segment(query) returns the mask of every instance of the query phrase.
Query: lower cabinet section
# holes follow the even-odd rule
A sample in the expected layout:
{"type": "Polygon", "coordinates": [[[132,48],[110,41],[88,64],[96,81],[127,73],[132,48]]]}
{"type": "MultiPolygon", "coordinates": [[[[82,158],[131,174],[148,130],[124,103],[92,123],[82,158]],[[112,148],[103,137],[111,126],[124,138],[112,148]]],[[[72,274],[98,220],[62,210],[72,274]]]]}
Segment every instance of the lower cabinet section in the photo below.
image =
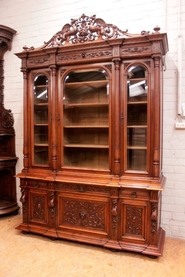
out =
{"type": "Polygon", "coordinates": [[[57,182],[48,182],[37,180],[21,179],[21,200],[23,207],[23,223],[16,228],[27,232],[31,232],[51,237],[71,240],[86,243],[98,245],[112,249],[133,251],[152,256],[161,256],[163,251],[165,233],[160,226],[160,207],[161,191],[136,188],[111,187],[107,186],[78,184],[57,182]]]}

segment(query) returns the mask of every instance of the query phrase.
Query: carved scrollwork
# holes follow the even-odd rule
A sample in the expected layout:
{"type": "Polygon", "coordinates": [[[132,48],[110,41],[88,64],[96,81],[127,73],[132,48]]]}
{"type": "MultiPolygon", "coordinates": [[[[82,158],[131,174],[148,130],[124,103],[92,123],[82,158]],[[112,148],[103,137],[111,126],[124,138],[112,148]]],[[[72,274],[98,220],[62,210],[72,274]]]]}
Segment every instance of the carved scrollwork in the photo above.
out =
{"type": "Polygon", "coordinates": [[[55,216],[55,197],[54,192],[51,192],[49,196],[50,199],[48,205],[49,210],[52,218],[56,217],[55,216]]]}
{"type": "Polygon", "coordinates": [[[40,220],[44,221],[45,219],[45,201],[44,196],[40,195],[33,195],[33,216],[35,220],[40,220]]]}
{"type": "Polygon", "coordinates": [[[126,232],[127,234],[142,235],[142,216],[143,212],[142,208],[138,208],[130,206],[127,206],[126,209],[126,232]]]}
{"type": "Polygon", "coordinates": [[[10,128],[12,128],[14,123],[14,120],[13,115],[10,109],[8,110],[4,110],[4,112],[2,114],[2,126],[7,129],[10,128]]]}
{"type": "Polygon", "coordinates": [[[20,201],[22,204],[23,219],[25,222],[26,220],[27,210],[27,206],[26,201],[27,203],[26,198],[26,190],[23,188],[21,188],[21,194],[20,201]]]}
{"type": "MultiPolygon", "coordinates": [[[[106,40],[118,38],[125,38],[142,36],[146,36],[151,35],[149,31],[143,31],[139,34],[134,34],[128,33],[128,30],[123,31],[113,24],[106,23],[102,18],[96,18],[96,15],[90,16],[83,14],[77,19],[71,19],[71,23],[65,24],[60,31],[55,34],[49,41],[45,42],[43,46],[38,49],[50,47],[59,47],[65,44],[76,44],[100,40],[106,40]]],[[[36,49],[32,46],[30,47],[24,46],[23,51],[33,51],[36,49]]],[[[67,55],[64,59],[78,59],[78,56],[67,55]]],[[[147,49],[137,48],[139,49],[134,49],[134,53],[135,52],[145,51],[147,49]]],[[[153,29],[155,30],[154,34],[158,34],[160,29],[161,28],[157,27],[153,29]]],[[[133,51],[133,49],[129,49],[125,51],[133,51]]]]}
{"type": "Polygon", "coordinates": [[[119,29],[119,28],[112,24],[106,24],[104,20],[100,18],[96,18],[96,15],[90,16],[86,16],[84,13],[80,18],[76,19],[71,19],[71,24],[65,24],[62,29],[62,30],[57,33],[47,42],[45,42],[45,46],[60,46],[66,42],[73,44],[79,43],[83,43],[89,41],[93,41],[99,39],[107,40],[108,39],[112,38],[116,38],[120,36],[129,36],[129,34],[127,34],[128,30],[123,31],[119,29]]]}
{"type": "Polygon", "coordinates": [[[157,232],[157,213],[158,213],[157,209],[158,207],[156,203],[152,203],[151,208],[151,232],[152,234],[156,234],[157,232]]]}
{"type": "Polygon", "coordinates": [[[21,189],[21,194],[20,201],[23,205],[26,201],[26,198],[25,189],[21,189]]]}
{"type": "Polygon", "coordinates": [[[86,201],[82,201],[66,199],[67,200],[63,200],[63,223],[66,224],[70,225],[79,226],[104,230],[105,228],[105,205],[101,203],[95,203],[86,201]]]}

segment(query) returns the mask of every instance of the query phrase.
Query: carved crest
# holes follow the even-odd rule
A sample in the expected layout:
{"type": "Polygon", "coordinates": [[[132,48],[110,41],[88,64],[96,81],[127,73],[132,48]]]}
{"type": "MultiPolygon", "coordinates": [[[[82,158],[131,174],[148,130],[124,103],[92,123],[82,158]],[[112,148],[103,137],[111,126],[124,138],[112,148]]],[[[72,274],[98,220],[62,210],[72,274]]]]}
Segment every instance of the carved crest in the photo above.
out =
{"type": "MultiPolygon", "coordinates": [[[[120,29],[116,26],[112,24],[107,24],[104,20],[100,18],[96,18],[96,15],[90,16],[83,14],[77,19],[71,19],[71,24],[68,23],[63,26],[61,31],[57,32],[49,41],[45,42],[43,46],[39,48],[41,49],[49,47],[59,47],[66,44],[76,44],[94,41],[101,40],[115,39],[120,37],[125,38],[141,36],[146,36],[151,33],[148,31],[143,31],[139,34],[134,34],[128,33],[127,29],[124,31],[120,29]]],[[[33,51],[36,49],[32,46],[30,47],[24,46],[23,49],[25,51],[33,51]]],[[[155,33],[159,33],[160,28],[158,26],[154,28],[155,33]]]]}
{"type": "Polygon", "coordinates": [[[128,30],[124,31],[121,30],[114,25],[110,24],[106,24],[104,20],[99,18],[96,18],[96,15],[90,16],[86,16],[84,13],[80,18],[76,19],[71,19],[71,24],[65,24],[62,29],[61,31],[56,34],[47,42],[45,42],[45,46],[60,46],[66,42],[73,44],[79,43],[83,43],[89,41],[93,41],[101,38],[105,40],[111,38],[116,38],[120,36],[126,35],[126,34],[128,30]]]}

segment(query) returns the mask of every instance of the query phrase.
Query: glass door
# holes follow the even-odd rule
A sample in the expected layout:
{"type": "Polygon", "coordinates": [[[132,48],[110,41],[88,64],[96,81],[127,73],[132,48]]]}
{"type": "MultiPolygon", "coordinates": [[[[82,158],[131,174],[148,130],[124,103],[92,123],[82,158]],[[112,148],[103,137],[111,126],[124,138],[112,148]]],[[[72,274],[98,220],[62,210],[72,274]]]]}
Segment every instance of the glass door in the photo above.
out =
{"type": "Polygon", "coordinates": [[[147,71],[143,66],[139,65],[135,65],[130,68],[128,72],[127,79],[127,100],[126,106],[127,114],[126,131],[127,135],[126,148],[126,170],[147,171],[147,160],[148,150],[147,146],[148,132],[148,84],[147,71]]]}
{"type": "Polygon", "coordinates": [[[33,151],[34,155],[34,165],[48,165],[49,161],[49,157],[48,126],[48,78],[44,75],[39,75],[35,77],[34,82],[34,120],[33,133],[34,147],[33,151]]]}
{"type": "Polygon", "coordinates": [[[92,69],[88,70],[78,70],[70,72],[65,79],[63,97],[63,143],[63,165],[69,167],[73,167],[103,170],[109,169],[109,81],[106,72],[100,69],[92,69]]]}

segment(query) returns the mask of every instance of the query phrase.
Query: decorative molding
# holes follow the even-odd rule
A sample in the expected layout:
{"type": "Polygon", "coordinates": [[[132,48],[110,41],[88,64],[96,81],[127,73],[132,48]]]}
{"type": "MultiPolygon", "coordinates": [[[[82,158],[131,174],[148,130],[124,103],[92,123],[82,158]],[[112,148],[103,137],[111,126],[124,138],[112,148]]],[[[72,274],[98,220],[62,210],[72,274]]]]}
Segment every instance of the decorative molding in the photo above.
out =
{"type": "Polygon", "coordinates": [[[145,52],[151,49],[149,48],[151,47],[130,47],[132,48],[122,49],[122,53],[130,53],[128,54],[133,53],[131,54],[136,53],[145,52]]]}
{"type": "Polygon", "coordinates": [[[49,62],[49,55],[44,55],[46,56],[39,57],[29,58],[28,61],[28,65],[34,65],[34,66],[39,64],[43,64],[49,62]]]}
{"type": "Polygon", "coordinates": [[[56,183],[56,189],[60,189],[73,190],[80,192],[92,192],[105,193],[109,193],[110,191],[110,189],[106,187],[94,186],[91,185],[91,186],[79,184],[63,183],[56,183]]]}

